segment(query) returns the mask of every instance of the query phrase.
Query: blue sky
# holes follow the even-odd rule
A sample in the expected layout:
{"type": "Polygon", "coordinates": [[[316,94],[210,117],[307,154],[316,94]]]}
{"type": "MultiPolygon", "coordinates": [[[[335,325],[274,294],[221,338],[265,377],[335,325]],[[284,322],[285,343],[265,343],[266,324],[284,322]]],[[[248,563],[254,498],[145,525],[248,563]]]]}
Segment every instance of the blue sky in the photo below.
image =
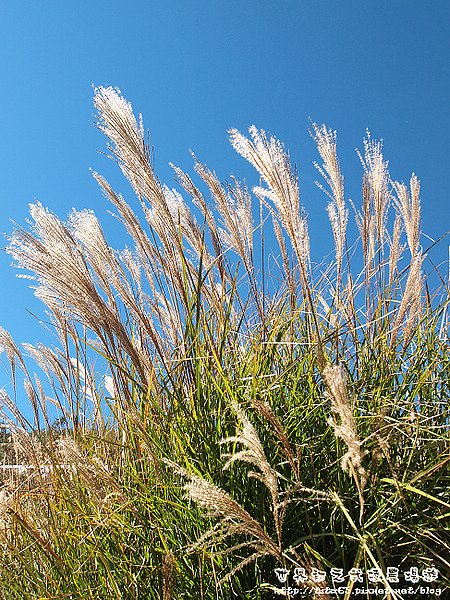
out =
{"type": "MultiPolygon", "coordinates": [[[[127,4],[113,0],[18,0],[0,3],[0,132],[0,232],[11,232],[11,219],[23,225],[29,206],[36,198],[63,218],[73,208],[93,208],[106,223],[112,245],[123,245],[107,212],[108,207],[89,172],[89,166],[106,175],[121,192],[132,198],[128,185],[117,175],[115,166],[97,151],[105,149],[105,141],[96,128],[92,100],[92,84],[117,86],[143,116],[155,148],[157,174],[170,185],[173,176],[168,166],[169,161],[190,170],[189,147],[224,180],[232,173],[250,178],[253,174],[229,146],[227,131],[232,126],[245,131],[252,123],[283,139],[299,169],[303,203],[309,214],[313,256],[320,259],[332,242],[325,211],[326,197],[314,186],[316,151],[308,133],[309,119],[336,129],[347,196],[359,203],[361,168],[354,148],[360,147],[367,127],[375,138],[382,138],[393,177],[407,181],[414,170],[422,182],[424,232],[436,238],[449,229],[450,113],[450,5],[449,1],[398,0],[376,1],[348,0],[234,0],[223,2],[212,0],[129,0],[127,4]]],[[[0,253],[0,324],[11,332],[18,341],[36,342],[43,336],[36,321],[27,311],[43,315],[43,310],[23,280],[16,279],[8,255],[0,253]]],[[[447,240],[432,254],[435,263],[446,259],[447,240]]]]}

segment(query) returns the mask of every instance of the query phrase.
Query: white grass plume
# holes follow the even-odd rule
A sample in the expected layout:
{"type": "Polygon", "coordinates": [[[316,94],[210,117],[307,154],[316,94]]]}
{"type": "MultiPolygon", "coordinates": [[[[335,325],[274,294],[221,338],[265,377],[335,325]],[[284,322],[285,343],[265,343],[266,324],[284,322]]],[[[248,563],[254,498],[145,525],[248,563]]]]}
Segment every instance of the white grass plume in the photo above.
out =
{"type": "Polygon", "coordinates": [[[338,289],[340,283],[342,266],[344,254],[346,237],[346,231],[348,220],[348,210],[345,205],[344,188],[344,178],[341,172],[339,161],[337,156],[336,137],[336,132],[333,132],[324,125],[320,126],[313,124],[314,138],[320,155],[323,161],[322,165],[315,163],[316,167],[330,188],[330,193],[320,183],[316,182],[320,189],[324,191],[331,200],[327,207],[327,210],[332,228],[335,243],[337,272],[338,278],[338,289]]]}

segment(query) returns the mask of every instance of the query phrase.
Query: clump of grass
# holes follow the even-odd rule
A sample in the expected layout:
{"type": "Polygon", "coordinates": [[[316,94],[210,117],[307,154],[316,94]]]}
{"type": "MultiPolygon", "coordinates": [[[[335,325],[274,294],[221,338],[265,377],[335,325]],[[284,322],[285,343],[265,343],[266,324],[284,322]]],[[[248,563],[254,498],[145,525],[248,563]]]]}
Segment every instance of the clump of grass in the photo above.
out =
{"type": "MultiPolygon", "coordinates": [[[[109,150],[134,190],[144,218],[97,173],[93,173],[129,236],[130,246],[120,251],[110,246],[93,211],[73,211],[65,223],[40,204],[31,205],[32,230],[17,228],[10,237],[8,252],[34,282],[36,295],[45,303],[59,342],[53,347],[24,345],[21,350],[3,329],[0,341],[11,368],[12,398],[3,390],[2,402],[8,426],[5,442],[9,466],[0,498],[1,577],[10,584],[0,592],[0,598],[127,598],[172,599],[262,598],[287,592],[278,586],[273,570],[325,570],[327,575],[310,597],[327,597],[331,569],[379,569],[387,598],[399,598],[385,574],[388,568],[439,568],[441,587],[448,586],[449,478],[449,373],[448,340],[441,325],[447,301],[433,300],[422,269],[426,255],[420,245],[420,183],[414,174],[409,186],[391,180],[380,142],[364,140],[362,208],[354,211],[360,237],[353,246],[348,239],[349,213],[334,131],[314,124],[312,132],[323,164],[319,165],[336,252],[323,276],[312,266],[307,220],[300,200],[298,179],[281,142],[252,126],[249,137],[231,129],[231,145],[255,167],[261,184],[251,190],[235,178],[227,185],[194,157],[198,183],[176,166],[174,172],[184,194],[161,184],[154,171],[142,121],[116,89],[97,88],[94,99],[100,128],[109,139],[109,150]],[[258,247],[271,240],[279,246],[281,287],[267,283],[266,265],[257,263],[258,247]],[[21,384],[32,406],[32,421],[18,407],[21,384]],[[352,270],[358,248],[362,257],[362,273],[352,270]],[[252,193],[260,201],[260,221],[254,217],[252,193]],[[30,360],[41,369],[38,376],[29,369],[30,360]],[[271,216],[272,235],[264,211],[271,216]]],[[[312,586],[307,575],[297,585],[312,586]]]]}

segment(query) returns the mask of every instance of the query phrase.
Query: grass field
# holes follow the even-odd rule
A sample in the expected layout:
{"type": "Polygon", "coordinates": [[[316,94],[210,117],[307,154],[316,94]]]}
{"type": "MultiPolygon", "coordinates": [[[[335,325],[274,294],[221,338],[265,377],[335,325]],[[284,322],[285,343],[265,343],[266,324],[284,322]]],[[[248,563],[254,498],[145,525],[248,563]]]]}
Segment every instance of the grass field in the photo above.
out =
{"type": "Polygon", "coordinates": [[[97,88],[94,99],[99,126],[109,140],[109,151],[131,185],[143,210],[140,218],[100,174],[93,173],[129,237],[129,246],[120,252],[110,247],[93,211],[72,211],[65,223],[40,204],[31,205],[31,226],[11,233],[8,250],[18,267],[32,277],[36,295],[45,303],[59,344],[18,347],[5,330],[0,331],[0,343],[10,366],[14,387],[1,393],[6,427],[2,433],[5,464],[27,465],[27,471],[3,469],[0,497],[0,575],[2,600],[87,599],[204,600],[291,597],[289,589],[308,589],[309,598],[336,598],[327,588],[346,587],[339,598],[354,597],[358,586],[385,589],[384,598],[423,598],[419,585],[444,594],[450,587],[449,346],[447,325],[448,281],[439,288],[424,275],[419,179],[413,174],[408,186],[391,180],[380,144],[367,137],[360,157],[363,167],[361,207],[347,207],[334,134],[324,126],[312,125],[335,250],[329,264],[316,268],[311,262],[308,226],[300,201],[298,181],[282,143],[253,127],[247,137],[235,130],[229,131],[232,147],[255,168],[260,185],[251,190],[234,178],[226,185],[194,157],[195,179],[174,166],[180,192],[162,185],[155,175],[142,121],[134,117],[130,104],[114,89],[97,88]],[[32,421],[16,406],[24,388],[34,416],[32,421]],[[356,217],[359,239],[347,239],[349,212],[356,217]],[[411,586],[419,591],[407,595],[396,590],[411,586]]]}

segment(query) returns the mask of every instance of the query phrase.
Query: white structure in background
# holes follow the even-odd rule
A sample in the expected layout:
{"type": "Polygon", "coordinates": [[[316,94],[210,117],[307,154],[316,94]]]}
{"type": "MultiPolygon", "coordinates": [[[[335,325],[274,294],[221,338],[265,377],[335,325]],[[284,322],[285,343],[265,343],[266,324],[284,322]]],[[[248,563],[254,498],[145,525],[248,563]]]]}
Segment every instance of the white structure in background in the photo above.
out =
{"type": "MultiPolygon", "coordinates": [[[[16,471],[19,475],[23,475],[29,473],[33,471],[38,472],[42,475],[46,475],[50,473],[53,469],[53,465],[42,465],[38,467],[31,465],[17,465],[0,465],[0,472],[12,472],[16,471]]],[[[59,468],[68,471],[75,471],[75,465],[63,464],[58,466],[59,468]]]]}

